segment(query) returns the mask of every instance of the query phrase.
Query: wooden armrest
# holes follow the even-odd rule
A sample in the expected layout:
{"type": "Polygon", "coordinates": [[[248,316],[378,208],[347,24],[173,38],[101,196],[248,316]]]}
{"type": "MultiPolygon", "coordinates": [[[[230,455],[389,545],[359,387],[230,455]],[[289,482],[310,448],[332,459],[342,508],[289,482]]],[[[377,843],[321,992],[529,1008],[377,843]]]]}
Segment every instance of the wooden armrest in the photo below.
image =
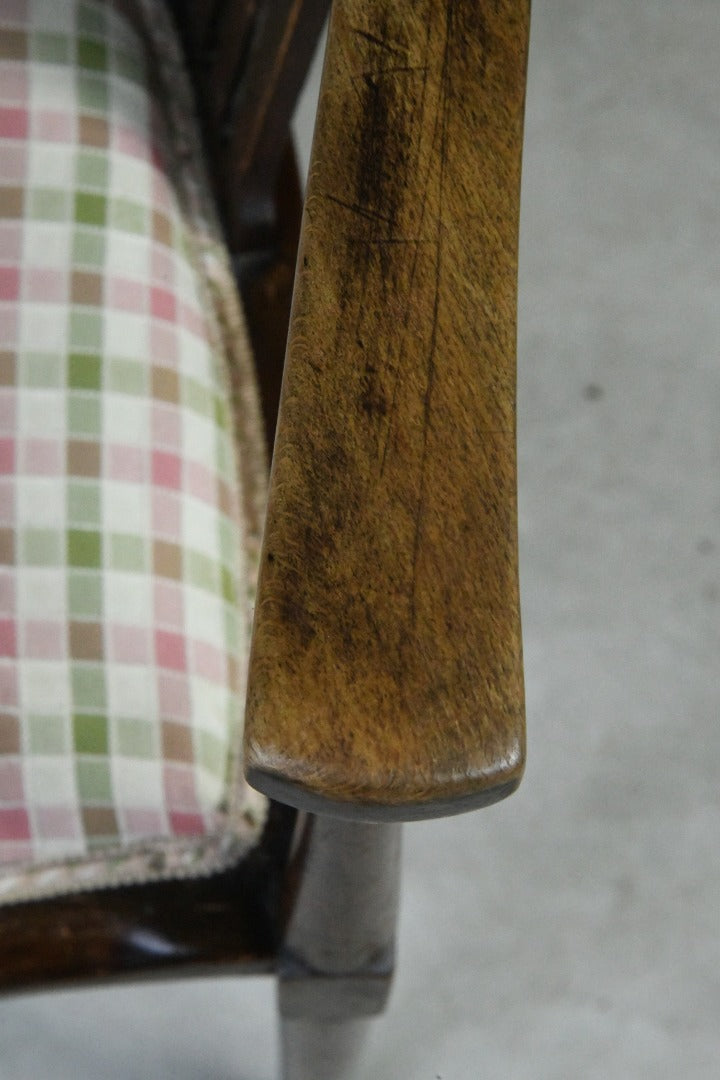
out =
{"type": "Polygon", "coordinates": [[[336,0],[331,21],[300,247],[250,666],[245,759],[251,784],[292,806],[373,820],[411,819],[461,811],[493,802],[518,786],[524,760],[524,716],[518,596],[514,401],[518,208],[529,0],[336,0]]]}

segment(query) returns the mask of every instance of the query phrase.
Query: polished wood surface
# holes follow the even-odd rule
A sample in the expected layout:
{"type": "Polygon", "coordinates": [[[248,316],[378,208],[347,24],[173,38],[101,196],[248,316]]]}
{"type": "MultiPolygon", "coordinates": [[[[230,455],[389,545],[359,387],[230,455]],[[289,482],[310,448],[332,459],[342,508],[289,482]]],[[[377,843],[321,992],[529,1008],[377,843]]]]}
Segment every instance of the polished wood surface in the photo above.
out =
{"type": "Polygon", "coordinates": [[[0,993],[155,976],[184,976],[209,972],[247,974],[274,970],[285,917],[284,878],[294,819],[293,811],[274,806],[262,843],[237,867],[204,879],[166,881],[0,907],[0,993]]]}
{"type": "Polygon", "coordinates": [[[524,767],[524,721],[517,569],[515,454],[515,325],[519,188],[529,0],[336,0],[332,15],[300,251],[252,651],[245,759],[252,784],[300,808],[377,820],[430,816],[483,805],[513,791],[524,767]]]}

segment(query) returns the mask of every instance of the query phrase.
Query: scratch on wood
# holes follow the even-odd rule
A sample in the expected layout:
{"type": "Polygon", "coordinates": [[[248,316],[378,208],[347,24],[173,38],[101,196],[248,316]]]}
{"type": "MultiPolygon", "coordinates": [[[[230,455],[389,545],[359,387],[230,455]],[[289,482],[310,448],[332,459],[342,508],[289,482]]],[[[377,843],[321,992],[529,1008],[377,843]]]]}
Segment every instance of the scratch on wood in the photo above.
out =
{"type": "Polygon", "coordinates": [[[372,220],[382,221],[387,224],[392,224],[391,218],[372,210],[357,203],[351,203],[329,194],[325,193],[322,197],[354,213],[372,220]]]}
{"type": "Polygon", "coordinates": [[[359,28],[351,28],[352,32],[357,36],[362,38],[384,50],[400,57],[406,56],[406,51],[400,47],[391,45],[382,38],[359,28]]]}

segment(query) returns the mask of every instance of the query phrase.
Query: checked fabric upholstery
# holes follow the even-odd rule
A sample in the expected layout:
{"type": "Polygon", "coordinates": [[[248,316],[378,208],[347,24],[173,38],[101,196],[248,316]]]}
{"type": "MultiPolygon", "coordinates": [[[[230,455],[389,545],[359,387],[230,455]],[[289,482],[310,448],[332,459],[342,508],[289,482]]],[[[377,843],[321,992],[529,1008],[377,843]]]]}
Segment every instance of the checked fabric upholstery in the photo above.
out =
{"type": "Polygon", "coordinates": [[[250,608],[259,535],[264,466],[257,406],[242,315],[209,199],[188,90],[169,23],[159,0],[5,0],[0,7],[0,901],[125,881],[207,872],[237,857],[257,836],[263,805],[240,781],[238,763],[250,608]]]}

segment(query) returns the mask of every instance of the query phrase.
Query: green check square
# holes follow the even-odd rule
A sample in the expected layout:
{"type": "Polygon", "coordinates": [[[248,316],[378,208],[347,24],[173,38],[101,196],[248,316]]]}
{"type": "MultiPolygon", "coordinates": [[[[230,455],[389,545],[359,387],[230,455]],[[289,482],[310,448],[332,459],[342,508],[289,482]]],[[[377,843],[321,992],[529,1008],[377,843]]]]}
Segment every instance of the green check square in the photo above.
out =
{"type": "Polygon", "coordinates": [[[73,744],[75,752],[79,754],[107,755],[109,749],[108,726],[107,718],[103,715],[77,714],[73,716],[73,744]]]}
{"type": "Polygon", "coordinates": [[[82,394],[72,393],[68,395],[67,420],[68,431],[71,436],[99,437],[102,429],[101,397],[93,394],[82,394]]]}
{"type": "Polygon", "coordinates": [[[79,797],[83,804],[109,804],[112,800],[112,786],[109,762],[103,760],[94,760],[85,758],[76,761],[76,773],[79,797]]]}
{"type": "Polygon", "coordinates": [[[236,606],[228,606],[224,611],[224,640],[227,651],[231,653],[237,653],[240,646],[239,635],[239,620],[236,606]]]}
{"type": "Polygon", "coordinates": [[[237,600],[237,593],[234,576],[224,565],[221,569],[221,580],[222,594],[225,601],[230,604],[235,604],[237,600]]]}
{"type": "Polygon", "coordinates": [[[86,70],[81,70],[78,74],[77,81],[78,103],[82,111],[92,111],[107,115],[109,106],[108,79],[86,70]]]}
{"type": "Polygon", "coordinates": [[[149,233],[148,215],[146,209],[140,204],[128,199],[118,197],[111,200],[110,211],[110,218],[112,226],[130,232],[145,236],[149,233]]]}
{"type": "Polygon", "coordinates": [[[189,408],[203,417],[211,418],[213,414],[213,396],[202,384],[191,378],[181,378],[181,399],[184,406],[189,408]]]}
{"type": "Polygon", "coordinates": [[[71,529],[67,531],[67,548],[68,564],[73,567],[81,567],[99,569],[102,564],[102,538],[99,532],[89,530],[71,529]]]}
{"type": "Polygon", "coordinates": [[[69,481],[67,491],[67,511],[69,524],[79,526],[93,526],[100,527],[102,518],[101,488],[99,484],[93,481],[69,481]]]}
{"type": "Polygon", "coordinates": [[[102,314],[98,312],[71,310],[70,315],[70,346],[75,350],[81,350],[90,353],[96,353],[102,348],[102,314]]]}
{"type": "Polygon", "coordinates": [[[68,385],[70,389],[77,390],[99,391],[101,387],[101,377],[102,365],[101,356],[83,353],[71,353],[68,359],[68,385]]]}
{"type": "Polygon", "coordinates": [[[128,80],[138,84],[144,87],[145,83],[145,69],[144,65],[138,56],[129,53],[121,49],[115,49],[113,56],[113,67],[116,74],[128,80]]]}
{"type": "Polygon", "coordinates": [[[96,71],[105,71],[107,68],[107,46],[102,42],[82,37],[77,40],[77,60],[80,67],[96,71]]]}
{"type": "Polygon", "coordinates": [[[102,578],[100,574],[92,572],[75,571],[68,572],[68,599],[70,615],[73,618],[101,620],[103,609],[102,578]]]}
{"type": "Polygon", "coordinates": [[[76,179],[78,186],[90,188],[107,189],[109,178],[109,160],[107,154],[97,153],[83,150],[78,153],[76,168],[76,179]]]}
{"type": "Polygon", "coordinates": [[[30,34],[30,55],[33,60],[44,63],[67,64],[70,58],[70,42],[68,38],[59,34],[37,31],[30,34]]]}
{"type": "Polygon", "coordinates": [[[27,719],[30,752],[34,754],[49,755],[61,754],[66,752],[65,726],[63,720],[56,716],[30,715],[27,719]]]}
{"type": "Polygon", "coordinates": [[[227,404],[224,397],[216,396],[214,402],[214,417],[216,426],[223,431],[227,430],[228,424],[228,413],[227,404]]]}
{"type": "Polygon", "coordinates": [[[29,192],[29,217],[36,220],[62,222],[68,221],[69,216],[70,202],[68,192],[62,190],[50,188],[35,188],[29,192]]]}
{"type": "Polygon", "coordinates": [[[219,590],[219,577],[217,565],[205,555],[196,551],[190,550],[185,553],[185,565],[188,582],[196,587],[216,594],[219,590]]]}
{"type": "Polygon", "coordinates": [[[148,377],[149,365],[140,363],[136,361],[119,358],[109,360],[108,388],[112,391],[134,395],[145,396],[148,391],[148,377]]]}
{"type": "Polygon", "coordinates": [[[74,230],[72,245],[72,261],[75,268],[86,267],[95,268],[104,266],[105,258],[105,237],[104,233],[96,229],[79,226],[74,230]]]}
{"type": "Polygon", "coordinates": [[[101,227],[106,224],[107,214],[107,201],[105,196],[87,192],[76,192],[74,202],[74,218],[77,223],[101,227]]]}
{"type": "Polygon", "coordinates": [[[130,534],[112,534],[110,541],[111,554],[110,559],[112,569],[122,571],[141,573],[147,571],[148,563],[146,544],[143,538],[130,534]]]}
{"type": "Polygon", "coordinates": [[[72,666],[71,673],[71,679],[73,703],[75,709],[98,713],[106,708],[104,674],[102,666],[89,663],[77,663],[72,666]]]}
{"type": "Polygon", "coordinates": [[[123,756],[132,758],[153,759],[156,755],[153,724],[145,720],[132,718],[118,718],[114,723],[114,745],[118,753],[123,756]]]}
{"type": "Polygon", "coordinates": [[[216,441],[216,467],[219,475],[227,481],[231,481],[231,459],[229,453],[228,439],[220,437],[216,441]]]}
{"type": "Polygon", "coordinates": [[[41,566],[57,566],[62,564],[63,558],[61,535],[57,530],[27,528],[21,532],[21,548],[23,561],[28,565],[41,566]]]}
{"type": "Polygon", "coordinates": [[[220,516],[218,522],[218,529],[220,556],[223,563],[230,567],[234,566],[237,559],[238,541],[235,528],[225,516],[220,516]]]}
{"type": "Polygon", "coordinates": [[[77,13],[77,28],[80,33],[97,37],[104,37],[106,32],[106,23],[104,10],[93,5],[81,3],[77,13]]]}
{"type": "Polygon", "coordinates": [[[197,733],[196,743],[197,747],[198,763],[215,776],[224,778],[228,762],[227,746],[225,742],[212,734],[202,730],[197,733]]]}
{"type": "Polygon", "coordinates": [[[25,386],[35,388],[59,388],[62,382],[61,373],[61,358],[56,354],[52,354],[28,352],[21,355],[20,361],[21,383],[25,386]]]}

